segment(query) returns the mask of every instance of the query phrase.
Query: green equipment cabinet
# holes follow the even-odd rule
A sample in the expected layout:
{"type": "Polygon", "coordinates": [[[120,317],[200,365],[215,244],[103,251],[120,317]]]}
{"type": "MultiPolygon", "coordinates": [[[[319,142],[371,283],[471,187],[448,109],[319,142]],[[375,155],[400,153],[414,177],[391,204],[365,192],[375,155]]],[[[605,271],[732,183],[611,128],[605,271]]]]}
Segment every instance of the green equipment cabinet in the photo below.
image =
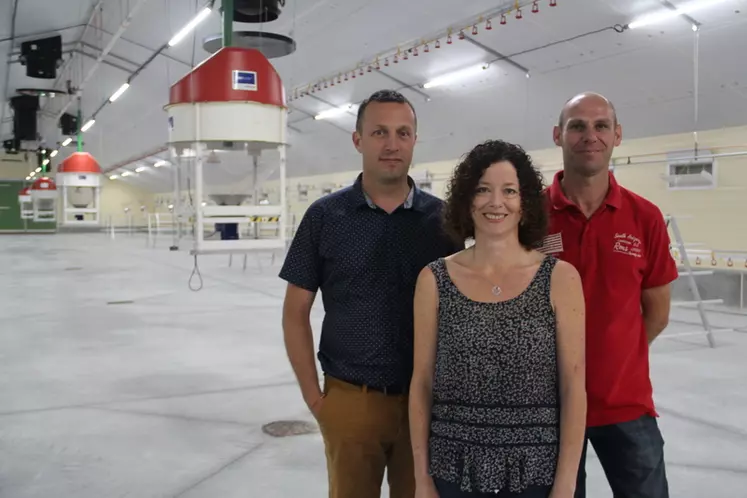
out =
{"type": "Polygon", "coordinates": [[[56,222],[35,222],[31,219],[27,220],[21,218],[21,207],[19,203],[19,192],[25,187],[25,182],[17,180],[4,180],[0,179],[0,233],[45,233],[56,232],[57,228],[56,222]]]}

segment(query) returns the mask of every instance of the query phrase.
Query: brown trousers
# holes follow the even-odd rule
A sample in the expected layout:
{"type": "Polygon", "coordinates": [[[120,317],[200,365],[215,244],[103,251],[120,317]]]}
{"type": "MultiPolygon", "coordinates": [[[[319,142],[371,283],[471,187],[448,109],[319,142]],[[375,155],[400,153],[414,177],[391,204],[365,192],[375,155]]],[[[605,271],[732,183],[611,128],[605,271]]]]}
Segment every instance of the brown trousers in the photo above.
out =
{"type": "Polygon", "coordinates": [[[319,423],[324,442],[327,462],[330,498],[380,498],[385,469],[391,498],[414,498],[415,486],[412,450],[410,442],[407,395],[388,395],[326,376],[324,382],[325,397],[318,415],[319,423]]]}

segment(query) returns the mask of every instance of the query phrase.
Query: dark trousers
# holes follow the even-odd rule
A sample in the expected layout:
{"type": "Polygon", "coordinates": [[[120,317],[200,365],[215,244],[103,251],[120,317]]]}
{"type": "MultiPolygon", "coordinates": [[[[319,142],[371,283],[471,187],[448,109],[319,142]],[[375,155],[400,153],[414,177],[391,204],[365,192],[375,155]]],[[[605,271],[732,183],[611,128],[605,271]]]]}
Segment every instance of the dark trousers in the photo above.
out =
{"type": "Polygon", "coordinates": [[[655,418],[647,415],[633,421],[612,425],[588,428],[579,470],[575,498],[586,498],[585,481],[586,476],[585,467],[587,446],[590,441],[599,459],[615,498],[669,498],[668,486],[665,468],[663,447],[664,441],[655,418]]]}
{"type": "Polygon", "coordinates": [[[551,487],[534,487],[518,494],[509,492],[508,490],[504,490],[498,493],[489,493],[467,492],[462,491],[459,485],[439,479],[434,479],[435,484],[440,498],[545,498],[549,497],[551,491],[551,487]]]}

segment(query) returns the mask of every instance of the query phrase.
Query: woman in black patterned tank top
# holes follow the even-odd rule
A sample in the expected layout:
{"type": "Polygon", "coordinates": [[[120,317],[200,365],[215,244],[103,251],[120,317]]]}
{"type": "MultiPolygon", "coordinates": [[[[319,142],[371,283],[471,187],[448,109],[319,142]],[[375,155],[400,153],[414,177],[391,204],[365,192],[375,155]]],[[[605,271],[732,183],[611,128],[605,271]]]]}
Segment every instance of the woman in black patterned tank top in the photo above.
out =
{"type": "Polygon", "coordinates": [[[474,148],[456,168],[448,188],[445,225],[458,240],[474,239],[474,245],[450,257],[432,262],[420,273],[415,293],[415,359],[410,394],[410,423],[417,485],[416,498],[511,497],[573,498],[585,429],[586,405],[584,359],[584,300],[579,275],[571,265],[539,252],[548,225],[542,175],[533,166],[530,158],[520,147],[500,141],[489,141],[474,148]]]}

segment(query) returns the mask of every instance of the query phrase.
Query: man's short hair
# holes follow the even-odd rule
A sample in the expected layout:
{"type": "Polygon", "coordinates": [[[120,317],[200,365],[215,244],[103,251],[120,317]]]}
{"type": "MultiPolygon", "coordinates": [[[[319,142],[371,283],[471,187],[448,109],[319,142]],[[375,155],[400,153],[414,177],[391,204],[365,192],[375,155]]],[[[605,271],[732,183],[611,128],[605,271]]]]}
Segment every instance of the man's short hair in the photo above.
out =
{"type": "Polygon", "coordinates": [[[417,114],[411,102],[402,94],[394,90],[384,89],[375,92],[361,103],[358,109],[356,124],[356,130],[359,134],[362,130],[362,124],[365,111],[368,105],[373,102],[384,103],[400,103],[409,105],[415,116],[415,125],[417,129],[417,114]]]}
{"type": "Polygon", "coordinates": [[[616,109],[613,103],[609,99],[598,93],[594,92],[585,92],[574,96],[568,99],[564,104],[561,110],[558,121],[558,127],[562,129],[564,125],[565,110],[568,104],[573,100],[581,97],[590,96],[595,96],[600,98],[606,101],[613,114],[613,122],[615,126],[618,123],[616,109]]]}

